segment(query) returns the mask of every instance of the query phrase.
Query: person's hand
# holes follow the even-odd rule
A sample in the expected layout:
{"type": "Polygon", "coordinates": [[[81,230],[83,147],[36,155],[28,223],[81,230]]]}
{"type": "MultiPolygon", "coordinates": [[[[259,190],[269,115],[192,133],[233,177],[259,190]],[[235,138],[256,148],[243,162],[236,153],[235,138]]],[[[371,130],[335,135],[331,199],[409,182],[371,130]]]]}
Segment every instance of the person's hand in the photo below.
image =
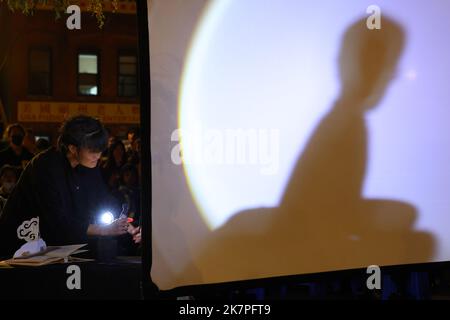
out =
{"type": "Polygon", "coordinates": [[[114,220],[111,224],[103,226],[102,227],[102,235],[105,236],[113,236],[122,235],[126,233],[128,229],[128,227],[127,218],[121,218],[114,220]]]}
{"type": "Polygon", "coordinates": [[[135,243],[140,243],[141,241],[141,226],[135,227],[130,224],[129,224],[128,228],[128,232],[132,237],[135,243]]]}

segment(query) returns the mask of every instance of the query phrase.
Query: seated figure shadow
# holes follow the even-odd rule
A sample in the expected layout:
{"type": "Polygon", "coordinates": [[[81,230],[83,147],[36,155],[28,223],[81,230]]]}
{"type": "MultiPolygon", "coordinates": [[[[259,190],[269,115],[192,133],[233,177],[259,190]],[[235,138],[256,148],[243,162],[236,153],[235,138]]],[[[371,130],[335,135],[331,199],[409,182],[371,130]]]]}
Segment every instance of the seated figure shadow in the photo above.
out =
{"type": "Polygon", "coordinates": [[[404,46],[405,36],[402,27],[391,18],[383,17],[381,30],[367,30],[365,19],[359,19],[346,29],[338,59],[341,91],[332,108],[322,119],[311,135],[294,169],[279,206],[274,208],[256,208],[237,213],[220,228],[212,232],[199,256],[196,263],[205,282],[216,282],[242,279],[327,271],[370,266],[400,264],[430,261],[433,257],[434,239],[431,233],[414,230],[417,213],[413,204],[387,199],[364,199],[362,192],[367,163],[367,130],[364,115],[376,107],[385,94],[404,46]]]}

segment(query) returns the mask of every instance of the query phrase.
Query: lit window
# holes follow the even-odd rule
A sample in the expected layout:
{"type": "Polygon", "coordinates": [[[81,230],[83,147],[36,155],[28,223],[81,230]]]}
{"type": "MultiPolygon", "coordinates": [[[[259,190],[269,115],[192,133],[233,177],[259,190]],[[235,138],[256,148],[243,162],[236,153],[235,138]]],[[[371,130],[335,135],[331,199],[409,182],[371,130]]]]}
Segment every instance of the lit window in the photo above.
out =
{"type": "Polygon", "coordinates": [[[83,95],[99,95],[99,84],[98,61],[98,54],[78,54],[78,94],[83,95]]]}

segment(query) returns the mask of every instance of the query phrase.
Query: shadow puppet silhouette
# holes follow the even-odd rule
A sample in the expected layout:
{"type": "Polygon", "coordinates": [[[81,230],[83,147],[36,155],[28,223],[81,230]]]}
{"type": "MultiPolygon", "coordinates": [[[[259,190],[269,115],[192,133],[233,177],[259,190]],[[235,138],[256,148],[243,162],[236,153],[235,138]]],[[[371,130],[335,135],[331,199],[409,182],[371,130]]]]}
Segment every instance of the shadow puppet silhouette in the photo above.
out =
{"type": "Polygon", "coordinates": [[[197,265],[205,282],[216,282],[281,275],[308,273],[368,266],[372,264],[387,265],[429,261],[432,257],[434,242],[431,234],[413,230],[417,212],[414,207],[407,203],[385,199],[364,199],[361,195],[367,160],[367,133],[364,114],[376,106],[382,98],[393,74],[404,45],[404,33],[400,25],[384,16],[381,30],[367,30],[365,18],[358,20],[347,29],[343,39],[339,60],[341,93],[330,112],[323,118],[311,136],[295,167],[278,208],[260,208],[243,211],[235,215],[222,227],[211,233],[209,238],[205,239],[205,246],[197,258],[197,265]]]}

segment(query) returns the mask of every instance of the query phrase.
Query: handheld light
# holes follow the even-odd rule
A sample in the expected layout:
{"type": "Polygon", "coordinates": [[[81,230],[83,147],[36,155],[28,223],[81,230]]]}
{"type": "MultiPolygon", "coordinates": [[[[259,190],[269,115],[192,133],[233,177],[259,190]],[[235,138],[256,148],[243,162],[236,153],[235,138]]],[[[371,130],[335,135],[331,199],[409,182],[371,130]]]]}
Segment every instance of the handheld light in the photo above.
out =
{"type": "Polygon", "coordinates": [[[112,213],[109,211],[105,211],[107,212],[103,212],[100,216],[100,223],[103,224],[107,225],[112,223],[114,221],[114,217],[112,213]]]}

